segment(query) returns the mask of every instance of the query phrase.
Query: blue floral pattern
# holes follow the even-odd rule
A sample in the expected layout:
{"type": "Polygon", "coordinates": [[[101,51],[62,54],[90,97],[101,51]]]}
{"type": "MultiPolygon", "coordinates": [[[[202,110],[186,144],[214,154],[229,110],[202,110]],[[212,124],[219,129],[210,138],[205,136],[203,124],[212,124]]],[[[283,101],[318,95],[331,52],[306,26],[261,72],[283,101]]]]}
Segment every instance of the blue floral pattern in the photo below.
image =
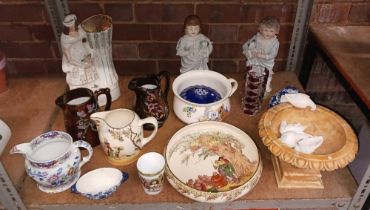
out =
{"type": "Polygon", "coordinates": [[[196,108],[192,106],[187,106],[189,107],[185,107],[183,108],[183,112],[186,112],[188,118],[189,117],[190,118],[192,113],[195,113],[197,109],[196,108]]]}
{"type": "Polygon", "coordinates": [[[79,164],[80,155],[76,155],[72,164],[72,165],[69,164],[65,166],[62,166],[56,169],[56,170],[52,168],[50,170],[46,170],[42,171],[38,168],[32,167],[32,165],[30,164],[26,164],[26,170],[27,174],[35,180],[41,185],[44,187],[49,188],[54,188],[67,184],[72,180],[74,180],[76,175],[78,174],[79,168],[79,164]]]}
{"type": "Polygon", "coordinates": [[[96,200],[101,199],[107,198],[108,197],[114,193],[122,183],[126,181],[129,177],[128,173],[124,172],[122,172],[122,178],[119,184],[111,187],[103,191],[96,193],[85,193],[79,192],[75,183],[71,188],[71,190],[73,193],[80,194],[90,199],[96,200]]]}
{"type": "Polygon", "coordinates": [[[286,94],[298,93],[299,92],[298,88],[292,86],[288,86],[284,88],[275,93],[271,98],[269,102],[269,106],[270,108],[279,104],[280,104],[281,97],[286,94]]]}

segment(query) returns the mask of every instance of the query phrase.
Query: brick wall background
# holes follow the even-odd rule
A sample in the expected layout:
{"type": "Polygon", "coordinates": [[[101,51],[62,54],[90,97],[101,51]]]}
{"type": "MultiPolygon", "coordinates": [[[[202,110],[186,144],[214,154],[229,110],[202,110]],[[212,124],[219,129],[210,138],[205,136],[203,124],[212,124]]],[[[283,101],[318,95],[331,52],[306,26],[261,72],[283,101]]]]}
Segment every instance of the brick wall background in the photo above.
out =
{"type": "MultiPolygon", "coordinates": [[[[323,58],[317,55],[314,63],[312,69],[309,81],[306,88],[306,91],[315,102],[323,105],[335,111],[343,117],[352,127],[358,134],[363,125],[366,125],[367,119],[365,116],[353,100],[350,94],[345,90],[329,67],[325,62],[323,58]]],[[[311,24],[325,24],[332,25],[330,24],[347,25],[370,25],[370,1],[315,1],[310,20],[311,24]]]]}
{"type": "MultiPolygon", "coordinates": [[[[176,41],[183,35],[182,26],[184,18],[190,14],[196,13],[203,19],[202,32],[214,42],[214,50],[211,55],[209,65],[211,69],[221,72],[235,72],[242,71],[245,62],[241,50],[242,44],[256,32],[259,20],[265,16],[272,15],[279,17],[281,22],[281,30],[279,35],[280,47],[274,71],[283,71],[288,53],[297,4],[297,0],[272,0],[268,1],[256,0],[200,0],[196,1],[174,0],[138,0],[134,1],[102,0],[69,0],[70,11],[76,13],[80,21],[94,14],[103,13],[112,16],[114,25],[113,34],[113,54],[115,66],[119,74],[141,74],[158,72],[162,70],[167,70],[173,73],[178,73],[180,65],[180,60],[175,54],[176,41]]],[[[62,74],[60,54],[58,49],[43,0],[9,0],[0,2],[0,50],[4,51],[9,61],[8,74],[15,75],[46,74],[62,74]]],[[[310,23],[317,24],[364,25],[370,25],[370,0],[316,0],[314,4],[310,23]]]]}
{"type": "Polygon", "coordinates": [[[307,84],[306,91],[316,103],[323,105],[335,111],[341,115],[354,129],[358,134],[364,124],[365,126],[367,119],[360,109],[353,100],[351,96],[342,85],[321,56],[317,55],[313,64],[312,71],[311,71],[309,80],[307,84]]]}

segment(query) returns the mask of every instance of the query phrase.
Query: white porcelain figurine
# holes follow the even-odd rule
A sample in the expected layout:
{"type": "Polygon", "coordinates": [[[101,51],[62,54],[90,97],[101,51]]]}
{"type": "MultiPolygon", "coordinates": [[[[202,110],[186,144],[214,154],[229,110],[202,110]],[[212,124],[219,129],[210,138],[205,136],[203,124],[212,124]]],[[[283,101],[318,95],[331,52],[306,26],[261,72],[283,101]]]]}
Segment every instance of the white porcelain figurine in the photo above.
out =
{"type": "Polygon", "coordinates": [[[259,32],[246,42],[243,46],[243,53],[247,59],[246,65],[248,70],[248,66],[257,65],[263,66],[268,69],[269,73],[266,86],[266,92],[271,92],[272,87],[271,86],[272,77],[273,73],[273,69],[275,62],[275,57],[277,56],[279,47],[279,42],[276,35],[278,34],[280,29],[280,25],[279,20],[274,17],[270,16],[263,18],[259,25],[259,32]]]}
{"type": "Polygon", "coordinates": [[[200,29],[201,19],[196,15],[189,15],[184,22],[184,27],[185,35],[181,37],[178,41],[176,49],[177,51],[176,55],[181,56],[181,66],[180,73],[184,73],[191,70],[209,70],[208,65],[209,56],[213,49],[212,43],[209,38],[204,35],[200,33],[200,29]]]}
{"type": "Polygon", "coordinates": [[[322,136],[311,136],[313,137],[304,138],[297,142],[297,143],[294,148],[296,151],[301,152],[306,154],[310,154],[314,152],[318,147],[320,147],[324,140],[322,136]]]}
{"type": "Polygon", "coordinates": [[[286,145],[291,148],[294,148],[296,151],[308,154],[312,153],[319,147],[320,147],[324,140],[323,136],[313,136],[309,134],[304,132],[305,128],[305,126],[304,126],[299,123],[292,124],[288,124],[286,121],[282,121],[280,125],[280,129],[279,129],[281,136],[280,135],[280,140],[286,145]]]}
{"type": "MultiPolygon", "coordinates": [[[[66,80],[69,86],[70,90],[81,87],[88,88],[94,91],[104,88],[109,88],[112,101],[116,100],[120,95],[120,91],[118,77],[113,63],[112,52],[112,21],[110,17],[105,15],[95,15],[86,19],[78,26],[76,15],[70,14],[65,16],[63,23],[65,28],[61,36],[61,43],[63,51],[62,68],[66,75],[66,80]]],[[[99,98],[99,106],[106,104],[106,98],[103,96],[99,98]]]]}
{"type": "Polygon", "coordinates": [[[280,125],[280,133],[284,133],[288,131],[301,132],[303,132],[305,130],[306,126],[304,126],[299,123],[292,124],[288,124],[286,121],[282,121],[280,125]]]}
{"type": "Polygon", "coordinates": [[[280,138],[283,143],[292,148],[294,148],[300,140],[301,140],[305,138],[310,138],[313,136],[303,132],[302,132],[289,131],[282,133],[280,138]]]}
{"type": "Polygon", "coordinates": [[[316,105],[311,99],[309,95],[302,93],[294,93],[290,94],[286,94],[281,97],[280,102],[282,103],[287,102],[298,108],[302,108],[311,107],[309,108],[313,111],[316,110],[316,105]]]}
{"type": "Polygon", "coordinates": [[[61,44],[63,53],[62,64],[62,68],[66,75],[66,81],[71,89],[82,87],[93,89],[96,85],[95,83],[98,78],[97,71],[93,64],[92,55],[92,50],[89,46],[86,40],[86,36],[83,30],[77,24],[76,19],[77,21],[76,15],[70,14],[65,17],[63,22],[64,28],[63,32],[61,36],[61,44]]]}

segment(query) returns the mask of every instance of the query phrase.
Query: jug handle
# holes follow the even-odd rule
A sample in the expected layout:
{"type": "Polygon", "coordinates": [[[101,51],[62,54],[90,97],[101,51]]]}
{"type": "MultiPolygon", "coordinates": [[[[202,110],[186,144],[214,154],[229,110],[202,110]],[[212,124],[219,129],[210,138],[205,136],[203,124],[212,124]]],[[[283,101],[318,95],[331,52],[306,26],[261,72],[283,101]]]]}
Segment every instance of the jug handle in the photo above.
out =
{"type": "Polygon", "coordinates": [[[92,149],[91,145],[86,142],[82,140],[78,140],[78,141],[73,142],[74,147],[76,148],[80,147],[84,148],[88,151],[88,155],[82,158],[81,162],[80,160],[79,168],[80,168],[87,162],[91,159],[93,153],[93,149],[92,149]]]}
{"type": "Polygon", "coordinates": [[[154,129],[151,134],[147,137],[145,137],[142,139],[142,143],[141,147],[142,147],[153,139],[157,132],[158,128],[158,122],[156,118],[152,117],[146,117],[148,118],[140,119],[138,122],[138,126],[143,126],[143,124],[150,123],[148,124],[152,124],[154,125],[154,129]]]}
{"type": "Polygon", "coordinates": [[[110,110],[111,104],[111,100],[110,89],[108,88],[103,88],[101,89],[100,89],[94,92],[94,96],[96,100],[98,100],[98,96],[102,94],[105,94],[106,96],[106,102],[107,100],[104,111],[106,111],[110,110]]]}
{"type": "Polygon", "coordinates": [[[128,88],[131,90],[135,91],[136,90],[138,85],[137,86],[138,79],[134,79],[130,81],[128,85],[128,88]]]}
{"type": "Polygon", "coordinates": [[[169,92],[170,78],[170,73],[167,71],[161,71],[158,75],[157,77],[160,85],[161,81],[161,80],[164,76],[165,80],[165,84],[164,93],[166,101],[167,101],[167,97],[169,92]]]}
{"type": "Polygon", "coordinates": [[[238,84],[236,80],[232,78],[230,78],[228,79],[231,84],[232,89],[231,90],[230,95],[229,93],[229,98],[232,94],[233,96],[233,93],[237,90],[238,84]]]}

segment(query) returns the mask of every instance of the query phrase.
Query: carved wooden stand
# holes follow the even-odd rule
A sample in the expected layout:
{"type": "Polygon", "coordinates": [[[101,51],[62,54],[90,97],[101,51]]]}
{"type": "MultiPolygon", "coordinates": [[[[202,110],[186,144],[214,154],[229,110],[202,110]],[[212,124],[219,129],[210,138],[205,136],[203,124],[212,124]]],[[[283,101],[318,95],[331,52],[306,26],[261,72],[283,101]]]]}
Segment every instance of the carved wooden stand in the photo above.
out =
{"type": "Polygon", "coordinates": [[[321,177],[321,174],[319,170],[315,170],[309,169],[298,168],[287,163],[279,159],[279,158],[272,154],[272,161],[274,169],[275,177],[277,182],[278,188],[310,188],[323,189],[324,187],[321,177]]]}

